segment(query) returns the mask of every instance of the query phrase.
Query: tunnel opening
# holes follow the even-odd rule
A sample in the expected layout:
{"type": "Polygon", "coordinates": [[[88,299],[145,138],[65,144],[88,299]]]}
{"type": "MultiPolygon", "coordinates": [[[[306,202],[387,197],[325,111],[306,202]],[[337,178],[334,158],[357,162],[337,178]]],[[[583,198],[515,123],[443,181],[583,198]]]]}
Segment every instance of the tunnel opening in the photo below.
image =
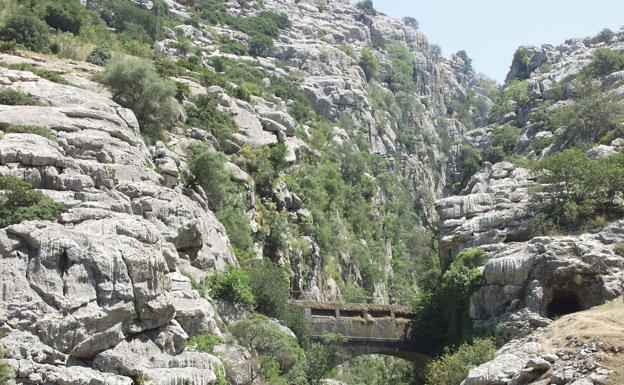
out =
{"type": "Polygon", "coordinates": [[[553,319],[569,314],[577,312],[583,310],[578,297],[575,293],[568,291],[560,291],[554,293],[551,300],[548,305],[547,310],[547,314],[549,318],[553,319]]]}

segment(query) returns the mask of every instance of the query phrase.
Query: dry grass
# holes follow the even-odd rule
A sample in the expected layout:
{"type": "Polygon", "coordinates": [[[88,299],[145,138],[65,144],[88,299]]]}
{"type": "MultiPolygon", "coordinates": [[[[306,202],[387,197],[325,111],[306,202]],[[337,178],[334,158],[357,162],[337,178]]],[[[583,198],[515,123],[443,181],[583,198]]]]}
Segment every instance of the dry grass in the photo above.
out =
{"type": "MultiPolygon", "coordinates": [[[[624,350],[624,296],[600,306],[585,311],[572,314],[560,318],[549,327],[549,331],[545,336],[544,344],[547,348],[558,349],[565,349],[569,342],[569,339],[573,337],[579,340],[594,341],[599,341],[609,346],[619,345],[624,350]]],[[[607,352],[601,353],[604,367],[614,371],[606,385],[624,385],[624,351],[617,353],[607,352]]]]}

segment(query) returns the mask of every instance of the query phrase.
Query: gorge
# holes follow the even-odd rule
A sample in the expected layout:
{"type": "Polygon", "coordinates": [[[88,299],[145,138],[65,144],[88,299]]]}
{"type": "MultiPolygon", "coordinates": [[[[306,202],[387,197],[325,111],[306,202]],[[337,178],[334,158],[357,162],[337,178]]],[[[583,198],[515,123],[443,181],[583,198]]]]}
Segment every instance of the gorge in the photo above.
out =
{"type": "Polygon", "coordinates": [[[560,384],[624,384],[624,209],[624,30],[568,40],[559,46],[518,47],[504,86],[476,73],[465,50],[445,59],[410,17],[401,22],[376,11],[371,1],[305,0],[0,0],[0,310],[2,358],[0,378],[4,383],[81,385],[414,384],[439,385],[560,384]],[[407,360],[364,353],[388,353],[418,352],[407,360]],[[383,351],[370,347],[391,338],[393,347],[383,351]],[[360,338],[366,348],[348,350],[360,338]]]}

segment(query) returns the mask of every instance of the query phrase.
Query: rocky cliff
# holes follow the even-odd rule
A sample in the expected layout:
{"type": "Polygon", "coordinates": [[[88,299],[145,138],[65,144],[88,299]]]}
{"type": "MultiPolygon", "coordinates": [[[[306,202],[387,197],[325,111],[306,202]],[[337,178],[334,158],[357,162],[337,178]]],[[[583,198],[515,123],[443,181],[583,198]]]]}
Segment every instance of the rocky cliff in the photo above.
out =
{"type": "MultiPolygon", "coordinates": [[[[516,52],[506,83],[493,108],[489,124],[467,132],[465,142],[480,150],[487,161],[458,195],[441,199],[436,205],[440,218],[440,252],[442,261],[448,264],[465,248],[479,248],[482,281],[470,300],[470,315],[474,323],[493,330],[501,349],[494,360],[473,370],[462,384],[538,384],[591,384],[618,383],[617,367],[607,356],[620,357],[618,343],[612,348],[610,337],[602,338],[597,330],[582,332],[582,315],[556,320],[563,315],[591,308],[617,298],[623,294],[624,262],[618,247],[624,239],[621,233],[622,222],[596,224],[591,230],[583,228],[542,237],[533,227],[536,216],[548,208],[545,204],[563,185],[542,187],[538,182],[539,168],[526,159],[542,160],[571,147],[582,148],[589,159],[604,159],[620,153],[621,124],[607,118],[597,127],[591,113],[604,104],[598,103],[584,109],[579,108],[603,97],[617,104],[621,93],[617,67],[591,73],[603,54],[621,51],[622,31],[581,39],[570,39],[560,46],[522,47],[516,52]],[[516,138],[510,147],[500,141],[500,132],[516,138]],[[498,161],[502,154],[515,160],[516,164],[498,161]]],[[[618,298],[611,306],[620,309],[622,301],[618,298]]],[[[612,325],[621,334],[621,325],[612,325]]]]}
{"type": "MultiPolygon", "coordinates": [[[[225,165],[231,180],[244,191],[245,211],[254,235],[253,258],[274,260],[290,269],[293,292],[296,297],[323,300],[340,300],[343,285],[366,286],[375,301],[388,301],[397,252],[392,239],[372,240],[349,229],[351,222],[337,216],[339,236],[371,249],[370,260],[357,264],[351,247],[325,251],[316,232],[285,233],[287,244],[267,255],[266,215],[274,210],[290,226],[301,227],[314,220],[305,197],[299,197],[282,178],[274,180],[270,190],[259,194],[256,185],[261,184],[237,161],[246,149],[284,144],[288,177],[310,156],[324,157],[323,147],[314,146],[316,123],[294,115],[288,95],[232,97],[228,84],[208,85],[190,73],[170,76],[186,90],[180,113],[182,123],[197,96],[205,95],[217,101],[218,110],[234,118],[235,132],[226,141],[214,137],[209,127],[171,126],[159,141],[145,141],[134,113],[115,102],[108,89],[92,80],[102,68],[81,61],[20,51],[0,55],[0,83],[2,90],[13,90],[36,101],[27,105],[0,105],[0,126],[5,132],[0,139],[0,175],[20,178],[65,208],[56,221],[25,221],[0,229],[3,339],[7,357],[20,383],[95,384],[131,384],[150,379],[157,384],[211,384],[226,378],[231,383],[248,383],[256,375],[248,360],[253,353],[231,341],[214,349],[217,355],[184,348],[189,338],[204,333],[227,337],[226,323],[238,318],[222,306],[220,315],[212,298],[197,292],[194,286],[215,271],[238,265],[226,230],[209,207],[207,194],[201,187],[187,183],[190,147],[200,142],[227,156],[225,165]],[[363,271],[370,263],[381,275],[363,271]],[[330,271],[327,260],[335,261],[337,271],[330,271]],[[60,79],[48,80],[48,73],[57,73],[60,79]],[[32,127],[22,132],[10,127],[32,127]],[[299,238],[309,247],[297,247],[299,238]]],[[[295,85],[325,129],[326,147],[345,147],[351,153],[367,153],[379,161],[379,170],[369,172],[375,186],[370,198],[371,220],[381,222],[393,197],[379,188],[382,173],[402,182],[396,186],[406,193],[420,227],[436,221],[432,203],[448,185],[446,142],[460,141],[464,133],[484,113],[470,106],[461,118],[450,107],[476,97],[486,106],[489,102],[472,69],[459,56],[447,61],[433,51],[422,32],[382,14],[365,12],[346,2],[269,1],[225,4],[227,14],[244,19],[271,10],[285,13],[292,24],[280,33],[270,54],[251,56],[223,52],[223,39],[246,45],[251,37],[227,24],[188,23],[195,11],[195,2],[168,2],[167,26],[156,44],[167,60],[198,60],[201,69],[216,72],[214,58],[225,58],[260,73],[267,87],[281,79],[298,79],[295,85]],[[366,49],[379,67],[371,80],[357,60],[366,49]],[[404,63],[405,73],[391,72],[404,63]]],[[[81,4],[94,12],[107,13],[106,3],[85,1],[81,4]]],[[[156,9],[152,2],[134,2],[144,10],[156,9]]]]}
{"type": "MultiPolygon", "coordinates": [[[[212,297],[201,283],[219,271],[260,260],[276,262],[287,271],[291,297],[323,301],[402,301],[418,292],[426,258],[438,250],[444,267],[466,248],[482,248],[478,261],[483,281],[470,300],[470,313],[475,325],[494,331],[500,345],[516,338],[492,362],[472,372],[465,384],[529,383],[548,371],[561,384],[584,377],[599,383],[611,372],[583,360],[575,373],[565,373],[576,348],[587,350],[586,342],[575,340],[552,349],[534,343],[533,329],[547,334],[559,327],[550,318],[602,304],[622,294],[624,223],[618,220],[596,229],[565,235],[534,236],[530,223],[540,208],[533,198],[537,177],[533,171],[502,159],[515,155],[538,159],[587,140],[544,118],[544,111],[565,108],[577,98],[577,78],[598,48],[622,49],[623,34],[569,41],[559,47],[522,47],[515,56],[507,85],[498,96],[474,71],[463,53],[444,59],[417,28],[367,8],[340,1],[85,1],[79,2],[100,23],[85,40],[101,32],[121,48],[116,56],[140,55],[152,58],[149,37],[136,32],[121,10],[146,18],[145,33],[155,31],[156,69],[178,87],[176,121],[158,137],[149,136],[133,111],[120,105],[118,95],[100,83],[102,67],[84,62],[86,55],[64,52],[66,34],[56,33],[56,56],[16,48],[0,55],[0,91],[13,90],[30,102],[0,104],[0,176],[16,177],[65,208],[55,220],[23,220],[0,229],[0,260],[2,343],[19,384],[140,384],[149,379],[156,384],[245,384],[261,380],[258,351],[241,346],[227,326],[250,315],[212,297]],[[191,168],[197,146],[222,159],[233,203],[226,208],[210,206],[214,187],[194,182],[191,168]],[[284,14],[279,30],[259,37],[245,21],[284,14]],[[221,339],[208,353],[186,346],[190,338],[208,334],[221,339]],[[511,146],[497,142],[497,132],[511,125],[519,137],[511,146]],[[476,170],[466,166],[474,148],[482,152],[476,170]],[[439,251],[429,239],[439,229],[439,251]],[[202,110],[219,117],[206,123],[202,110]],[[242,231],[251,240],[240,242],[242,231]],[[225,136],[222,125],[233,131],[225,136]]],[[[614,126],[600,138],[590,137],[592,159],[619,152],[622,137],[614,126]]],[[[621,70],[600,79],[614,95],[620,95],[621,70]]],[[[618,347],[598,340],[599,349],[618,355],[618,347]]]]}

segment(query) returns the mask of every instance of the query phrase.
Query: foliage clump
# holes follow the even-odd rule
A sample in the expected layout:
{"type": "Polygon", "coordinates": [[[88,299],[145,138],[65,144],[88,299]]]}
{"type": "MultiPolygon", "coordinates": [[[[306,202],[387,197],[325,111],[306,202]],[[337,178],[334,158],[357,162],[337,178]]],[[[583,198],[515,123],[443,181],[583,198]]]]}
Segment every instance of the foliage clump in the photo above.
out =
{"type": "Polygon", "coordinates": [[[187,108],[187,124],[191,126],[205,129],[212,133],[221,143],[230,138],[236,130],[236,124],[232,117],[226,113],[219,110],[217,101],[212,95],[199,95],[193,99],[194,106],[187,108]]]}
{"type": "Polygon", "coordinates": [[[86,59],[87,62],[97,65],[101,66],[105,66],[112,58],[112,54],[109,48],[103,47],[95,47],[86,59]]]}
{"type": "Polygon", "coordinates": [[[612,30],[608,28],[605,28],[599,33],[598,38],[601,42],[603,42],[607,43],[611,41],[615,35],[615,34],[612,30]]]}
{"type": "Polygon", "coordinates": [[[5,23],[0,29],[0,40],[9,41],[14,41],[28,49],[35,51],[42,51],[47,48],[50,39],[47,24],[31,13],[24,13],[10,16],[5,23]]]}
{"type": "MultiPolygon", "coordinates": [[[[624,188],[624,155],[618,154],[593,160],[589,158],[581,151],[577,149],[568,149],[536,162],[533,166],[538,175],[538,181],[549,194],[545,196],[537,195],[535,199],[545,207],[535,217],[532,222],[532,227],[536,233],[547,233],[559,230],[569,230],[590,225],[600,217],[607,219],[620,216],[622,211],[617,202],[624,188]]],[[[597,221],[602,223],[603,219],[597,221]]]]}
{"type": "Polygon", "coordinates": [[[191,337],[187,342],[187,346],[193,348],[199,352],[212,353],[214,352],[214,347],[219,344],[223,343],[223,339],[217,335],[212,333],[207,332],[203,334],[191,337]]]}
{"type": "Polygon", "coordinates": [[[147,61],[131,60],[113,61],[107,65],[100,78],[101,82],[109,87],[113,95],[113,100],[123,106],[132,110],[135,114],[140,125],[142,132],[150,138],[155,139],[160,138],[165,130],[171,128],[177,121],[180,107],[175,99],[177,89],[174,83],[160,77],[153,64],[147,61]]]}
{"type": "Polygon", "coordinates": [[[374,7],[373,1],[371,0],[362,0],[356,3],[356,7],[362,11],[365,14],[375,15],[377,12],[374,7]]]}
{"type": "Polygon", "coordinates": [[[512,80],[506,84],[504,88],[496,97],[493,105],[490,111],[489,118],[490,122],[494,122],[499,120],[512,111],[518,109],[527,105],[530,101],[528,87],[528,82],[525,80],[512,80]]]}
{"type": "Polygon", "coordinates": [[[56,141],[57,140],[56,136],[49,128],[40,126],[26,125],[12,125],[5,129],[5,133],[9,134],[10,133],[28,133],[38,135],[50,140],[56,141]]]}
{"type": "Polygon", "coordinates": [[[484,363],[494,358],[496,348],[493,340],[489,339],[476,339],[471,343],[462,343],[457,350],[452,353],[447,353],[429,363],[426,368],[426,374],[425,385],[460,385],[466,377],[471,369],[484,363]]]}
{"type": "Polygon", "coordinates": [[[46,220],[55,221],[64,210],[64,206],[56,202],[39,191],[32,188],[30,184],[17,178],[9,176],[0,176],[0,228],[14,224],[29,220],[46,220]]]}
{"type": "Polygon", "coordinates": [[[445,346],[453,346],[472,339],[475,333],[472,327],[472,321],[469,316],[469,305],[470,299],[482,278],[482,274],[478,269],[476,263],[483,251],[479,249],[468,249],[460,259],[457,259],[443,273],[435,263],[430,266],[431,274],[423,284],[425,292],[418,297],[414,305],[415,318],[414,323],[414,337],[423,349],[433,352],[438,352],[445,346]]]}
{"type": "Polygon", "coordinates": [[[514,56],[514,61],[519,67],[516,73],[516,80],[524,80],[528,78],[530,74],[529,72],[531,60],[528,50],[524,47],[520,47],[515,51],[514,56]]]}
{"type": "Polygon", "coordinates": [[[38,99],[32,96],[15,90],[9,89],[0,89],[0,105],[23,106],[39,106],[44,105],[38,99]]]}
{"type": "Polygon", "coordinates": [[[379,63],[372,53],[369,49],[363,49],[360,56],[359,65],[364,72],[367,81],[370,81],[378,75],[379,69],[379,63]]]}
{"type": "Polygon", "coordinates": [[[459,191],[466,187],[472,177],[480,170],[483,159],[481,149],[467,145],[462,145],[460,151],[460,155],[458,159],[458,164],[457,168],[461,179],[457,181],[454,187],[454,191],[459,191]]]}
{"type": "Polygon", "coordinates": [[[240,305],[251,308],[255,302],[253,293],[250,286],[250,281],[249,274],[240,268],[234,267],[229,267],[224,271],[216,271],[208,280],[208,285],[210,289],[210,293],[213,297],[225,300],[231,303],[240,305]]]}
{"type": "Polygon", "coordinates": [[[501,162],[506,157],[512,154],[517,144],[520,137],[521,131],[519,128],[509,125],[504,125],[494,129],[491,134],[491,143],[487,153],[487,160],[493,163],[501,162]]]}
{"type": "Polygon", "coordinates": [[[583,68],[581,74],[584,75],[595,78],[599,78],[624,69],[624,53],[619,52],[608,48],[599,48],[594,51],[591,62],[583,68]]]}

